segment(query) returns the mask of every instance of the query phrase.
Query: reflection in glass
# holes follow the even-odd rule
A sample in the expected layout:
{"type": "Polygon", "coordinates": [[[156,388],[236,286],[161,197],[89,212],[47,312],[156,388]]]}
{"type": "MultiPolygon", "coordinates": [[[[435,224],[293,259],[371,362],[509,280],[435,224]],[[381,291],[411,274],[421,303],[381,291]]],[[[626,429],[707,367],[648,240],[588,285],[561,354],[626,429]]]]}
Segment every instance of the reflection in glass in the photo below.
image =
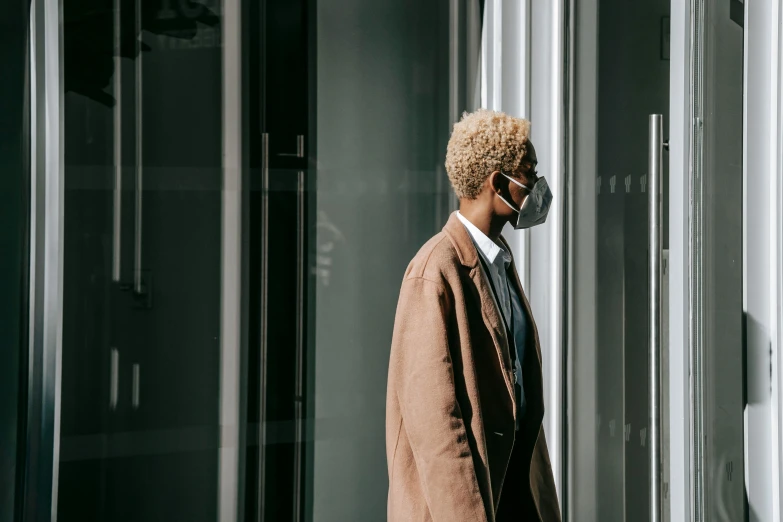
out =
{"type": "MultiPolygon", "coordinates": [[[[648,179],[649,114],[662,114],[665,127],[669,122],[669,65],[663,37],[670,7],[668,2],[649,0],[629,11],[613,0],[602,0],[578,6],[575,77],[575,225],[574,306],[573,389],[573,487],[569,509],[585,520],[648,520],[650,511],[649,479],[649,364],[648,179]]],[[[667,174],[664,170],[663,216],[668,213],[667,174]]],[[[663,218],[663,249],[668,249],[667,220],[663,218]]]]}
{"type": "Polygon", "coordinates": [[[188,520],[381,520],[385,512],[384,412],[386,368],[399,281],[412,254],[445,223],[453,202],[442,164],[451,125],[464,110],[475,110],[480,88],[478,60],[483,1],[442,2],[323,0],[206,1],[176,0],[64,0],[65,232],[61,442],[58,517],[61,521],[188,520]]]}
{"type": "Polygon", "coordinates": [[[758,400],[754,393],[746,394],[743,343],[745,335],[743,313],[743,171],[743,68],[744,38],[741,20],[732,16],[733,5],[705,2],[701,6],[701,30],[696,53],[703,72],[702,84],[694,86],[694,160],[692,174],[694,208],[693,233],[695,237],[691,277],[693,293],[695,343],[693,362],[694,419],[699,421],[694,427],[695,455],[700,461],[699,472],[694,477],[697,509],[703,520],[746,520],[744,453],[744,407],[758,400]]]}
{"type": "Polygon", "coordinates": [[[217,517],[218,437],[220,382],[222,126],[220,20],[214,12],[201,4],[125,0],[113,4],[94,0],[64,2],[65,236],[61,453],[58,516],[60,520],[213,520],[217,517]]]}

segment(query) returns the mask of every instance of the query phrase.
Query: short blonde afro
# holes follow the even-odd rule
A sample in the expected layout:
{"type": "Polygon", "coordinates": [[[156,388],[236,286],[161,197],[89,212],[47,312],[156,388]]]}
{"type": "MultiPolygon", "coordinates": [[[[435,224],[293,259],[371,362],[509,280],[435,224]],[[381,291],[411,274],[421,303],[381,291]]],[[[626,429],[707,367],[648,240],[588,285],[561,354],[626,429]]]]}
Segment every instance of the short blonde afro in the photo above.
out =
{"type": "Polygon", "coordinates": [[[512,117],[504,113],[480,109],[472,113],[465,113],[460,121],[455,124],[447,147],[445,167],[453,188],[459,198],[473,199],[477,198],[487,177],[494,171],[515,172],[526,154],[530,130],[530,121],[512,117]]]}

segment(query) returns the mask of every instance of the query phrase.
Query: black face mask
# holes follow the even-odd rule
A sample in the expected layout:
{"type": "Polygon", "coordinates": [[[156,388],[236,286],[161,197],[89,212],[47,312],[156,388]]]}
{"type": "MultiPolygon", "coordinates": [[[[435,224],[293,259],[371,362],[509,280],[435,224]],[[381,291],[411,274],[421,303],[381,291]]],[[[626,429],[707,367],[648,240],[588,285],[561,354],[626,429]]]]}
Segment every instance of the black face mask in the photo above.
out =
{"type": "Polygon", "coordinates": [[[553,197],[552,193],[545,178],[541,176],[532,189],[526,186],[517,180],[501,172],[501,174],[512,182],[529,191],[522,204],[520,209],[516,209],[513,205],[499,194],[498,195],[508,206],[518,214],[517,221],[513,227],[518,230],[530,228],[545,222],[550,208],[553,197]]]}

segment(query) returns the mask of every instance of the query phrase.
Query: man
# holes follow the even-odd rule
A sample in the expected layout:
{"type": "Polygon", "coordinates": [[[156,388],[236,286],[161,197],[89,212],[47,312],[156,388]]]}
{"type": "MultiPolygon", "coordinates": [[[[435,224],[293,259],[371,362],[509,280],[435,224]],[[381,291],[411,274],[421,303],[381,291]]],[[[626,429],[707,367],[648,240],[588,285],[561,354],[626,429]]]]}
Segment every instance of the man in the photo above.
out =
{"type": "Polygon", "coordinates": [[[536,152],[529,138],[530,122],[496,112],[478,110],[456,123],[446,151],[446,171],[460,201],[460,211],[454,213],[442,231],[425,244],[409,265],[402,284],[394,328],[387,393],[386,443],[389,478],[388,515],[389,522],[427,521],[448,522],[560,521],[559,507],[542,422],[544,412],[540,347],[536,327],[508,247],[500,232],[507,223],[521,230],[544,222],[553,197],[543,177],[538,178],[536,152]]]}

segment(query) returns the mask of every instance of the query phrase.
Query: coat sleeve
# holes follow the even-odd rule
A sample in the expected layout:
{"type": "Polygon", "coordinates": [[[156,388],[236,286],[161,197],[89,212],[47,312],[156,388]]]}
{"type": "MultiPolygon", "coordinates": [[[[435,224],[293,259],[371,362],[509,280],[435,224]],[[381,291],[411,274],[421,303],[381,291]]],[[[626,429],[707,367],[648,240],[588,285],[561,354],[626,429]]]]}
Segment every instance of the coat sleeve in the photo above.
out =
{"type": "Polygon", "coordinates": [[[450,303],[442,284],[421,278],[412,278],[403,283],[395,322],[390,365],[395,373],[396,391],[403,419],[403,424],[410,442],[424,495],[434,522],[488,521],[486,507],[480,491],[472,453],[459,403],[456,396],[453,366],[448,340],[448,318],[450,303]]]}

